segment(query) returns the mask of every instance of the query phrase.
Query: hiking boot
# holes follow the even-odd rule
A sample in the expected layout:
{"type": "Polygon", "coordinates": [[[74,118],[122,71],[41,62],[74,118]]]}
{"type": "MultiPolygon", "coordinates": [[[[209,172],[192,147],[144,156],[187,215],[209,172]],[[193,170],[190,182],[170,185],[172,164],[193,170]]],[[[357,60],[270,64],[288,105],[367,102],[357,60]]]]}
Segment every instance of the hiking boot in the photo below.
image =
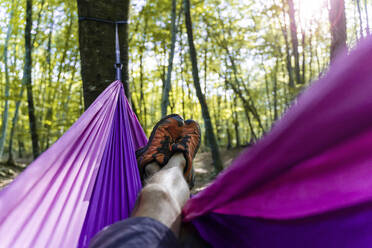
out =
{"type": "Polygon", "coordinates": [[[200,146],[201,140],[201,132],[199,124],[193,120],[186,120],[184,123],[182,134],[180,139],[176,141],[176,143],[172,145],[172,152],[174,153],[179,152],[183,153],[186,161],[186,165],[184,169],[184,176],[190,187],[190,190],[194,185],[194,170],[192,164],[195,156],[200,146]]]}
{"type": "Polygon", "coordinates": [[[163,118],[157,123],[153,129],[148,142],[146,146],[136,151],[136,155],[138,163],[140,173],[142,180],[145,179],[145,166],[154,161],[162,167],[167,164],[170,158],[174,154],[171,150],[171,146],[181,137],[184,125],[184,121],[182,117],[176,114],[172,114],[163,118]]]}

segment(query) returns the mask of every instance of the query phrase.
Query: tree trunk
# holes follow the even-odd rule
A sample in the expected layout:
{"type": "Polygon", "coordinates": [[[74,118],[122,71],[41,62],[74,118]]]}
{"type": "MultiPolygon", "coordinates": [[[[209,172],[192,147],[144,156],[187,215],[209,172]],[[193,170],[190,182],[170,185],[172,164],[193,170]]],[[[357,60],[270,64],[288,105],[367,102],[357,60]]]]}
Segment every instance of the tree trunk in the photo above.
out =
{"type": "Polygon", "coordinates": [[[161,106],[161,111],[163,117],[167,114],[167,108],[169,104],[169,94],[171,87],[171,78],[173,65],[173,61],[175,50],[176,37],[177,33],[176,20],[176,0],[172,0],[171,22],[171,48],[169,56],[168,65],[167,76],[163,89],[162,99],[161,106]]]}
{"type": "MultiPolygon", "coordinates": [[[[7,163],[12,165],[16,164],[15,163],[13,155],[13,147],[14,135],[17,124],[19,114],[19,110],[22,100],[25,88],[24,85],[25,87],[26,81],[25,83],[26,78],[25,73],[25,69],[23,72],[22,82],[20,92],[18,98],[19,100],[16,101],[15,110],[14,115],[12,119],[12,125],[10,131],[9,141],[8,150],[8,159],[7,163]]],[[[33,47],[37,39],[37,35],[39,34],[39,28],[41,20],[41,12],[42,14],[44,8],[45,0],[42,0],[41,5],[41,7],[38,14],[37,25],[35,34],[32,40],[32,44],[31,47],[33,47]]],[[[19,149],[19,155],[21,158],[22,154],[21,149],[20,151],[19,149]]],[[[21,145],[19,148],[20,149],[21,145]]]]}
{"type": "Polygon", "coordinates": [[[370,34],[369,25],[369,21],[368,17],[369,19],[368,13],[368,9],[367,0],[364,0],[365,17],[366,21],[366,28],[367,36],[371,35],[370,34]]]}
{"type": "Polygon", "coordinates": [[[28,110],[30,129],[32,141],[33,156],[34,160],[39,154],[38,138],[37,129],[37,125],[35,115],[33,95],[32,88],[32,71],[31,73],[32,65],[32,45],[31,40],[32,18],[32,0],[26,0],[26,15],[25,38],[25,58],[24,73],[24,77],[27,93],[28,106],[28,110]]]}
{"type": "Polygon", "coordinates": [[[310,59],[309,66],[309,81],[311,81],[313,77],[313,66],[312,68],[313,62],[313,47],[312,43],[313,35],[312,29],[310,29],[309,46],[310,53],[309,55],[310,59]]]}
{"type": "Polygon", "coordinates": [[[291,59],[290,48],[288,38],[287,25],[285,20],[285,16],[284,5],[283,8],[283,16],[284,24],[282,27],[282,31],[284,38],[285,42],[286,58],[286,66],[288,73],[289,81],[289,85],[291,88],[295,88],[294,87],[293,71],[291,59]]]}
{"type": "Polygon", "coordinates": [[[274,68],[273,79],[273,89],[274,97],[273,101],[274,109],[274,120],[275,122],[278,118],[278,107],[277,90],[277,76],[278,64],[278,60],[274,68]]]}
{"type": "Polygon", "coordinates": [[[239,126],[238,115],[236,110],[237,102],[236,98],[234,96],[233,102],[234,106],[233,113],[233,119],[235,132],[236,142],[236,146],[237,148],[241,146],[239,130],[239,126]]]}
{"type": "MultiPolygon", "coordinates": [[[[81,63],[81,71],[83,84],[85,108],[87,108],[110,83],[115,80],[115,25],[113,24],[88,20],[79,21],[79,39],[81,63]]],[[[111,0],[97,0],[93,1],[85,0],[77,0],[79,17],[84,17],[99,18],[114,21],[128,21],[129,13],[129,4],[130,0],[119,1],[111,0]]],[[[119,24],[120,55],[123,66],[122,71],[122,80],[127,98],[130,100],[128,62],[128,24],[119,24]]]]}
{"type": "Polygon", "coordinates": [[[363,26],[362,17],[360,5],[360,0],[356,0],[357,7],[359,19],[360,29],[360,37],[362,38],[364,37],[363,30],[363,26]]]}
{"type": "Polygon", "coordinates": [[[24,145],[21,139],[18,137],[18,157],[21,158],[23,157],[24,145]]]}
{"type": "Polygon", "coordinates": [[[295,72],[296,80],[297,84],[301,84],[303,83],[301,79],[300,69],[299,56],[298,47],[297,28],[295,17],[295,11],[294,7],[293,0],[287,0],[288,4],[289,7],[288,12],[290,19],[290,25],[291,37],[293,52],[294,57],[295,61],[295,72]]]}
{"type": "Polygon", "coordinates": [[[197,61],[197,56],[194,44],[192,28],[192,24],[190,12],[190,0],[184,0],[184,6],[186,26],[189,46],[190,57],[192,65],[192,73],[197,96],[199,100],[201,106],[203,118],[206,126],[207,134],[212,154],[213,162],[216,172],[220,172],[223,168],[219,150],[216,140],[215,134],[214,133],[208,108],[206,101],[201,89],[197,61]]]}
{"type": "Polygon", "coordinates": [[[9,22],[8,29],[6,35],[3,54],[5,70],[5,90],[4,94],[5,98],[4,108],[1,128],[0,149],[0,158],[2,157],[4,149],[4,146],[6,138],[6,134],[8,123],[9,100],[10,81],[9,74],[8,57],[8,53],[9,41],[11,37],[12,31],[12,21],[14,13],[14,9],[17,7],[13,6],[16,4],[14,0],[12,2],[11,10],[9,16],[9,22]]]}
{"type": "Polygon", "coordinates": [[[230,150],[232,148],[231,133],[229,128],[229,124],[227,120],[226,122],[226,126],[227,140],[227,147],[226,145],[227,150],[230,150]]]}
{"type": "Polygon", "coordinates": [[[271,95],[269,87],[269,83],[268,76],[266,70],[264,70],[265,72],[265,90],[267,102],[266,105],[266,114],[268,118],[266,118],[266,128],[269,129],[269,122],[272,123],[273,117],[272,118],[271,104],[271,100],[270,95],[271,95]]]}
{"type": "Polygon", "coordinates": [[[243,104],[244,112],[246,116],[250,130],[251,136],[253,139],[257,140],[257,136],[254,130],[254,129],[249,113],[251,113],[253,114],[250,106],[249,103],[244,97],[240,89],[237,87],[232,83],[226,79],[226,83],[231,87],[236,95],[238,95],[239,99],[241,100],[243,104]]]}
{"type": "Polygon", "coordinates": [[[347,47],[346,42],[347,38],[346,27],[346,22],[345,9],[344,0],[331,0],[330,3],[329,20],[330,18],[331,43],[330,58],[331,64],[339,53],[347,53],[347,47]]]}
{"type": "MultiPolygon", "coordinates": [[[[235,83],[238,85],[233,88],[235,92],[241,99],[246,110],[247,114],[247,119],[251,128],[251,131],[253,138],[257,140],[257,137],[253,130],[253,125],[251,125],[250,117],[249,116],[248,111],[252,114],[254,119],[256,119],[261,130],[263,134],[265,131],[261,121],[260,117],[257,112],[254,102],[252,99],[250,91],[246,86],[245,84],[240,82],[238,78],[238,73],[237,66],[236,66],[234,58],[230,54],[228,49],[226,49],[233,71],[235,83]],[[248,100],[244,98],[244,97],[240,89],[240,86],[244,86],[243,87],[245,91],[248,96],[248,100]]],[[[234,84],[230,83],[231,87],[232,86],[234,84]]]]}
{"type": "Polygon", "coordinates": [[[306,81],[306,70],[305,51],[306,37],[305,32],[306,31],[302,30],[302,82],[305,83],[306,81]]]}

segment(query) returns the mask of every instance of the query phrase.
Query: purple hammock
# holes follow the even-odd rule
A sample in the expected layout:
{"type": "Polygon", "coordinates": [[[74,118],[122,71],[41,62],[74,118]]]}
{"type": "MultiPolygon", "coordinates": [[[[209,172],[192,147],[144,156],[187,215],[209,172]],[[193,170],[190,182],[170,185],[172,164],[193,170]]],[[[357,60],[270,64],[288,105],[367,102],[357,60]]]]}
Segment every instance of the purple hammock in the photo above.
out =
{"type": "MultiPolygon", "coordinates": [[[[183,210],[184,220],[192,222],[205,240],[216,247],[372,247],[372,40],[368,39],[347,57],[339,58],[333,65],[327,75],[310,87],[275,125],[272,131],[251,148],[242,153],[210,186],[188,201],[183,210]]],[[[91,237],[105,226],[128,217],[141,186],[136,165],[134,150],[146,143],[146,138],[125,97],[121,83],[117,81],[110,85],[64,136],[45,152],[8,186],[0,192],[0,247],[86,247],[91,237]]]]}

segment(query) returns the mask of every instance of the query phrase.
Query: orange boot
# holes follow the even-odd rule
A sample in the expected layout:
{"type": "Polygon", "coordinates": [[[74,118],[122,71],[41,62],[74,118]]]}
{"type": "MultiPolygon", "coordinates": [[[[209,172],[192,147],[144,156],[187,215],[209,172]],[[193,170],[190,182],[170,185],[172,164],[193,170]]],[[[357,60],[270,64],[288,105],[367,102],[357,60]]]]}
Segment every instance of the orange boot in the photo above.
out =
{"type": "Polygon", "coordinates": [[[176,140],[180,139],[183,131],[184,121],[182,117],[176,114],[172,114],[163,118],[157,123],[153,129],[148,142],[146,146],[136,151],[136,155],[138,163],[140,173],[142,180],[144,179],[145,167],[150,163],[155,161],[162,167],[167,164],[170,158],[174,154],[171,150],[172,145],[174,144],[176,140]]]}
{"type": "Polygon", "coordinates": [[[192,164],[194,158],[200,146],[201,140],[201,132],[199,124],[193,120],[186,120],[184,123],[182,134],[180,139],[176,141],[176,143],[172,145],[171,149],[173,153],[179,152],[183,153],[186,161],[186,165],[184,171],[184,176],[190,187],[190,190],[194,185],[194,172],[192,164]]]}

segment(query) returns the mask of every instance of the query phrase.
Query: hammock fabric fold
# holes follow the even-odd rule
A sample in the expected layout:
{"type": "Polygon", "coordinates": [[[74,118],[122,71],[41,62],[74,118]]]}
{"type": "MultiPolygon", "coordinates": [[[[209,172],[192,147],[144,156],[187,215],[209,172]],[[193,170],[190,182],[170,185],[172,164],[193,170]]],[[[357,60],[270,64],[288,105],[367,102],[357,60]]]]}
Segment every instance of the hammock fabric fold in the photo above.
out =
{"type": "Polygon", "coordinates": [[[188,201],[183,210],[184,220],[193,222],[205,240],[216,247],[372,247],[372,91],[372,41],[370,37],[348,56],[340,58],[332,65],[329,72],[300,96],[297,101],[267,135],[254,146],[240,155],[226,171],[219,175],[213,184],[188,201]]]}
{"type": "Polygon", "coordinates": [[[135,155],[135,150],[147,142],[146,137],[138,121],[127,102],[121,82],[116,81],[105,90],[79,119],[57,142],[41,155],[22,173],[8,186],[0,192],[0,247],[83,247],[87,245],[91,237],[105,226],[128,217],[141,186],[135,155]]]}

